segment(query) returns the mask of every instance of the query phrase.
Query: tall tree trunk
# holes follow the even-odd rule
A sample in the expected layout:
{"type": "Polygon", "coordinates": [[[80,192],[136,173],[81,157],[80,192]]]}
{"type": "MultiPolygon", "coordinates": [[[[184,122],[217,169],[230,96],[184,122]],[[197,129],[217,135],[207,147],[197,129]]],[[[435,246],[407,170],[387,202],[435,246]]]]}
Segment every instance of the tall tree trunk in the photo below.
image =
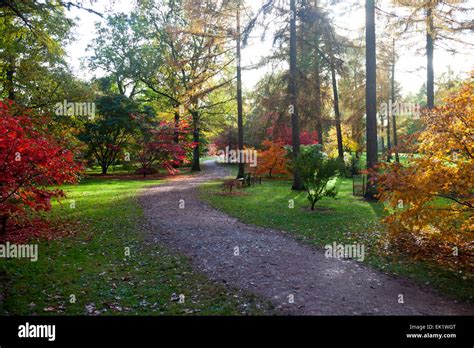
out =
{"type": "MultiPolygon", "coordinates": [[[[392,117],[393,140],[393,145],[395,152],[395,159],[398,164],[400,162],[399,158],[398,147],[397,133],[396,118],[397,114],[394,114],[392,109],[395,104],[395,64],[396,60],[395,51],[395,39],[393,39],[392,44],[392,63],[391,86],[391,105],[390,105],[388,118],[392,117]]],[[[391,160],[391,155],[390,158],[391,160]]]]}
{"type": "Polygon", "coordinates": [[[391,142],[390,129],[391,131],[390,124],[390,114],[391,113],[387,112],[387,125],[386,129],[387,145],[387,162],[390,162],[391,160],[391,153],[392,151],[391,142]]]}
{"type": "MultiPolygon", "coordinates": [[[[320,33],[319,20],[318,17],[315,21],[315,55],[314,59],[315,89],[315,108],[316,128],[318,139],[319,144],[323,145],[323,130],[322,126],[321,103],[321,90],[320,67],[319,53],[320,39],[320,33]]],[[[314,3],[315,10],[317,16],[318,0],[315,0],[314,3]]]]}
{"type": "MultiPolygon", "coordinates": [[[[238,144],[239,150],[243,151],[244,144],[243,141],[243,109],[242,92],[241,69],[241,44],[240,21],[240,0],[238,1],[237,16],[237,35],[236,39],[237,61],[237,100],[238,122],[238,144]]],[[[244,178],[244,169],[243,156],[239,156],[238,173],[237,178],[244,178]]]]}
{"type": "MultiPolygon", "coordinates": [[[[387,107],[387,125],[386,129],[387,145],[387,156],[386,161],[389,162],[391,161],[392,157],[391,134],[390,135],[391,129],[390,112],[387,107]]],[[[392,77],[394,74],[394,67],[392,64],[392,77]]],[[[394,81],[391,81],[391,89],[393,89],[393,87],[394,81]]]]}
{"type": "Polygon", "coordinates": [[[385,153],[385,148],[384,133],[385,129],[384,128],[384,122],[385,120],[383,116],[380,116],[380,120],[381,124],[380,131],[381,137],[380,135],[381,149],[381,153],[385,153]]]}
{"type": "Polygon", "coordinates": [[[427,11],[427,19],[426,17],[427,23],[426,41],[427,61],[427,105],[429,109],[433,109],[434,105],[434,81],[433,58],[434,49],[433,30],[433,23],[432,8],[428,6],[427,11]]]}
{"type": "Polygon", "coordinates": [[[396,162],[400,163],[398,149],[397,147],[398,145],[397,134],[396,115],[396,114],[391,111],[392,119],[393,138],[393,146],[395,153],[395,158],[396,162]]]}
{"type": "MultiPolygon", "coordinates": [[[[392,56],[391,73],[389,77],[390,77],[390,84],[391,98],[394,99],[395,97],[395,62],[396,58],[395,53],[395,40],[393,37],[392,42],[392,53],[391,51],[392,56]]],[[[388,148],[387,157],[387,162],[390,162],[392,158],[391,131],[391,122],[390,117],[391,113],[388,109],[387,112],[387,150],[388,148]]]]}
{"type": "MultiPolygon", "coordinates": [[[[366,0],[366,84],[366,129],[367,163],[367,169],[373,169],[377,163],[377,131],[376,98],[376,52],[375,19],[375,7],[374,0],[366,0]]],[[[375,199],[376,187],[369,179],[368,182],[365,197],[369,199],[375,199]]]]}
{"type": "MultiPolygon", "coordinates": [[[[290,11],[291,15],[290,22],[290,79],[289,83],[290,107],[292,131],[292,153],[294,163],[297,159],[300,152],[300,139],[299,124],[297,108],[297,55],[296,20],[296,0],[290,0],[290,11]]],[[[292,190],[303,190],[303,185],[302,180],[298,169],[294,167],[293,174],[293,183],[292,190]]]]}
{"type": "Polygon", "coordinates": [[[8,60],[8,64],[6,72],[6,81],[5,85],[8,95],[7,93],[7,98],[11,100],[15,100],[14,81],[14,76],[16,68],[15,64],[15,60],[13,56],[10,56],[8,60]]]}
{"type": "MultiPolygon", "coordinates": [[[[7,98],[11,100],[15,99],[14,81],[14,77],[16,69],[16,62],[14,53],[9,52],[5,60],[6,60],[5,89],[7,92],[7,98]]],[[[4,25],[7,27],[13,24],[14,16],[8,14],[9,10],[5,13],[3,13],[4,21],[4,25]]],[[[18,37],[17,42],[18,42],[22,39],[18,37]]]]}
{"type": "Polygon", "coordinates": [[[200,164],[200,142],[199,121],[199,112],[197,111],[192,111],[191,114],[192,114],[193,122],[193,141],[195,144],[193,150],[192,171],[201,171],[200,164]]]}
{"type": "Polygon", "coordinates": [[[337,85],[336,75],[334,63],[334,56],[331,47],[331,65],[332,87],[333,91],[334,103],[335,121],[337,141],[338,153],[338,157],[342,159],[344,158],[343,145],[341,125],[341,120],[339,106],[339,99],[337,85]]]}
{"type": "Polygon", "coordinates": [[[174,116],[174,127],[175,125],[174,134],[174,141],[175,143],[179,143],[179,131],[180,113],[177,111],[175,111],[174,116]]]}

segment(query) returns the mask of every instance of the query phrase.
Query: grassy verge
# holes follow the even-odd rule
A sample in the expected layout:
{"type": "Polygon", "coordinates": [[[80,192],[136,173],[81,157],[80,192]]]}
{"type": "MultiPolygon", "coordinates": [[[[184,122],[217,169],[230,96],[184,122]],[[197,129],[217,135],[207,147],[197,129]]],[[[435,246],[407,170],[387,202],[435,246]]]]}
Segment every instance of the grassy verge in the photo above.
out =
{"type": "MultiPolygon", "coordinates": [[[[89,176],[98,176],[105,179],[117,177],[122,176],[141,178],[144,176],[135,173],[136,168],[130,166],[119,165],[115,166],[110,166],[106,176],[103,176],[101,166],[95,166],[86,168],[85,174],[89,176]]],[[[170,174],[164,169],[160,167],[157,171],[157,174],[147,175],[147,178],[155,178],[158,176],[165,176],[170,174]]],[[[178,171],[182,174],[188,174],[190,170],[190,167],[183,166],[178,168],[178,171]]]]}
{"type": "Polygon", "coordinates": [[[398,254],[387,255],[379,242],[381,236],[384,232],[384,227],[379,222],[383,214],[383,205],[379,203],[370,203],[352,195],[352,179],[339,179],[337,200],[326,198],[316,204],[319,209],[313,212],[309,210],[309,203],[304,192],[291,191],[291,181],[264,180],[262,185],[256,185],[245,189],[245,195],[236,196],[216,194],[222,192],[222,182],[216,182],[208,183],[200,187],[201,198],[217,208],[245,222],[257,225],[281,229],[293,234],[295,238],[318,247],[323,247],[334,242],[344,244],[360,243],[365,245],[365,262],[387,273],[409,277],[422,284],[432,286],[453,297],[470,302],[474,301],[474,288],[472,279],[465,274],[443,269],[438,266],[424,262],[416,261],[406,256],[398,254]],[[290,200],[294,200],[294,208],[290,208],[290,200]]]}
{"type": "Polygon", "coordinates": [[[158,181],[87,179],[78,185],[64,187],[68,197],[62,204],[55,203],[49,218],[80,222],[81,229],[72,237],[65,237],[59,240],[39,243],[39,258],[36,263],[28,260],[0,259],[0,275],[5,289],[0,299],[0,315],[45,315],[52,314],[81,315],[113,314],[144,315],[218,315],[261,314],[271,310],[268,304],[256,298],[210,281],[203,274],[194,273],[187,258],[171,253],[159,245],[147,243],[140,223],[143,219],[143,213],[136,199],[140,191],[148,185],[158,184],[158,181]],[[180,294],[184,294],[184,303],[179,303],[180,294]],[[125,256],[126,248],[130,248],[130,256],[125,256]],[[71,200],[75,200],[75,209],[70,206],[71,200]]]}

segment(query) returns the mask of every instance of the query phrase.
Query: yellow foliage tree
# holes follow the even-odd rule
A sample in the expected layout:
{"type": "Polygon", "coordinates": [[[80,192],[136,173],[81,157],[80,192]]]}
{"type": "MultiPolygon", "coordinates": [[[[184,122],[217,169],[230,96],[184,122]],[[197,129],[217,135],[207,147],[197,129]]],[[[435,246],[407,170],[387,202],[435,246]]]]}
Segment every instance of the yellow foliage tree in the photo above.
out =
{"type": "MultiPolygon", "coordinates": [[[[358,151],[358,142],[354,141],[351,135],[351,131],[349,126],[343,124],[341,127],[342,134],[343,148],[344,152],[352,153],[358,151]]],[[[338,156],[337,139],[336,128],[332,127],[328,132],[328,136],[324,144],[324,150],[330,157],[334,158],[338,156]]]]}
{"type": "Polygon", "coordinates": [[[474,233],[474,115],[474,72],[471,72],[471,79],[464,83],[458,93],[447,98],[445,104],[423,115],[424,129],[417,137],[417,142],[414,146],[416,153],[408,158],[408,164],[402,166],[400,163],[382,164],[381,173],[377,178],[380,199],[387,202],[389,214],[385,221],[388,225],[389,236],[395,244],[402,244],[405,251],[411,251],[422,257],[435,256],[440,261],[459,264],[472,264],[474,233]]]}

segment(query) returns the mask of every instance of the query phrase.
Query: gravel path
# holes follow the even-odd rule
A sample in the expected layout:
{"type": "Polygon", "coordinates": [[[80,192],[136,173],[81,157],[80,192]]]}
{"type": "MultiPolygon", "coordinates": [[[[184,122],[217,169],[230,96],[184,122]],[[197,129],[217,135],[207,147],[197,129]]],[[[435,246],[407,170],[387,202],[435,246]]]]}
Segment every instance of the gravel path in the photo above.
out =
{"type": "Polygon", "coordinates": [[[190,257],[195,268],[213,279],[267,298],[285,313],[298,315],[474,315],[474,307],[444,297],[427,288],[421,288],[408,279],[392,277],[372,269],[356,261],[346,261],[325,258],[324,250],[314,248],[296,241],[282,231],[245,224],[213,208],[199,200],[196,189],[200,183],[228,175],[227,169],[212,162],[207,162],[202,173],[198,175],[178,178],[159,186],[148,188],[140,198],[151,232],[151,238],[156,242],[167,246],[190,257]],[[403,295],[403,304],[399,302],[399,295],[403,295]],[[184,208],[179,207],[184,201],[184,208]]]}

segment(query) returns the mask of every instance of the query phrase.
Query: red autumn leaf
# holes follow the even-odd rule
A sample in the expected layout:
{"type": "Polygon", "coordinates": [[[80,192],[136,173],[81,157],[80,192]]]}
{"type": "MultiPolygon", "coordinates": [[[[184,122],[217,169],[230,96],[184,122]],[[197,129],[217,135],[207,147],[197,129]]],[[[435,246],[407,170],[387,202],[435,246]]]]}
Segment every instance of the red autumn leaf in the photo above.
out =
{"type": "Polygon", "coordinates": [[[65,183],[72,183],[77,181],[79,172],[82,167],[75,160],[72,152],[65,149],[63,145],[45,130],[44,123],[48,121],[43,119],[39,116],[34,117],[30,111],[24,111],[18,116],[12,103],[0,102],[0,217],[5,220],[11,218],[17,219],[23,216],[27,210],[39,211],[51,209],[51,198],[63,196],[62,191],[50,189],[49,186],[59,186],[65,183]]]}

